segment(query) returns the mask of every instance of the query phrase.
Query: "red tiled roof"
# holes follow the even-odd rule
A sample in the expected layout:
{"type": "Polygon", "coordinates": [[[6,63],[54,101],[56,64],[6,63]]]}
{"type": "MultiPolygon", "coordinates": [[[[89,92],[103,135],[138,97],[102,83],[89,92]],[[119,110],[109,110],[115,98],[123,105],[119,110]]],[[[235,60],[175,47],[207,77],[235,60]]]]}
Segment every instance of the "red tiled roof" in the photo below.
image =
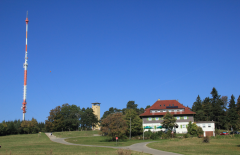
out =
{"type": "Polygon", "coordinates": [[[182,112],[169,112],[174,115],[192,114],[196,114],[195,112],[191,111],[189,107],[186,107],[184,106],[176,100],[160,100],[156,101],[150,108],[145,109],[145,112],[139,116],[149,116],[160,115],[164,115],[167,113],[165,112],[161,112],[157,113],[159,112],[150,113],[150,110],[168,109],[170,110],[171,108],[165,108],[168,106],[178,106],[178,108],[172,108],[174,109],[184,109],[184,111],[182,112]]]}

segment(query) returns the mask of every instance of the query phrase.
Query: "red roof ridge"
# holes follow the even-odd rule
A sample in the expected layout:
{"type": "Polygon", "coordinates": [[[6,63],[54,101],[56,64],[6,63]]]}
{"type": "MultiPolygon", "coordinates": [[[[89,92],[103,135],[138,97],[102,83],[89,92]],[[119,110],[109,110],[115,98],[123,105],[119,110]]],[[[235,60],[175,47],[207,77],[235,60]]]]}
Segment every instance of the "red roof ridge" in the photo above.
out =
{"type": "Polygon", "coordinates": [[[184,111],[182,112],[169,112],[176,115],[177,114],[196,114],[195,112],[191,111],[191,109],[190,108],[185,106],[182,104],[177,100],[157,100],[152,106],[146,109],[145,108],[145,112],[139,116],[144,116],[159,115],[163,115],[167,114],[164,112],[160,112],[150,113],[150,110],[167,109],[166,107],[169,105],[169,106],[173,105],[171,106],[178,106],[178,109],[184,109],[184,111]]]}

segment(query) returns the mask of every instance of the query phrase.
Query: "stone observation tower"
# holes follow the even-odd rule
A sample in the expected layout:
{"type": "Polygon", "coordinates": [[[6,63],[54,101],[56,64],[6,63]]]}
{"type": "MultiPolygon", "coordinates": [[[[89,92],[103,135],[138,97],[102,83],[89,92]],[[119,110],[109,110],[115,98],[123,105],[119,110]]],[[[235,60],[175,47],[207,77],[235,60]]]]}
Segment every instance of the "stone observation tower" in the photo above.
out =
{"type": "MultiPolygon", "coordinates": [[[[92,103],[93,114],[94,113],[97,117],[99,121],[100,119],[100,104],[102,103],[92,103]]],[[[96,127],[92,129],[94,130],[100,130],[100,128],[98,124],[95,126],[96,127]]]]}

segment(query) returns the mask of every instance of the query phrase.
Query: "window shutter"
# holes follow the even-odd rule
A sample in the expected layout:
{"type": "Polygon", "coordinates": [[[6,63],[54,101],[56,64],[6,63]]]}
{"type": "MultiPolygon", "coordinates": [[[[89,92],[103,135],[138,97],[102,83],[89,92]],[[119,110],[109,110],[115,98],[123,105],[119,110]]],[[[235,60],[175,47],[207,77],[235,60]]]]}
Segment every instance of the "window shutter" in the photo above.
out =
{"type": "Polygon", "coordinates": [[[149,118],[146,119],[149,121],[149,118]]]}
{"type": "Polygon", "coordinates": [[[189,125],[186,125],[186,129],[188,126],[189,125]]]}
{"type": "Polygon", "coordinates": [[[188,115],[187,118],[188,120],[188,115]]]}
{"type": "Polygon", "coordinates": [[[182,128],[182,125],[179,126],[182,128]]]}

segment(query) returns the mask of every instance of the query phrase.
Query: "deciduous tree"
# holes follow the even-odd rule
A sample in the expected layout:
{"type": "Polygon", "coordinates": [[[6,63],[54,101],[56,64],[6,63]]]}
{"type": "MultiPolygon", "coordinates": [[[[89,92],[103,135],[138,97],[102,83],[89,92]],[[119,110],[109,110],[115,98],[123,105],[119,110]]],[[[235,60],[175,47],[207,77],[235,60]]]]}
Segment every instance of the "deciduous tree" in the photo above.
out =
{"type": "Polygon", "coordinates": [[[123,111],[121,109],[117,109],[117,108],[110,107],[108,111],[105,111],[101,119],[103,119],[107,117],[108,115],[112,114],[123,111]]]}
{"type": "Polygon", "coordinates": [[[141,134],[142,134],[143,129],[142,128],[142,121],[138,114],[137,113],[134,109],[128,109],[126,110],[125,119],[127,123],[128,128],[126,132],[128,136],[130,133],[130,117],[131,119],[131,136],[135,136],[141,134]]]}
{"type": "Polygon", "coordinates": [[[164,115],[163,119],[164,119],[162,124],[164,128],[171,130],[178,125],[176,123],[176,118],[174,117],[173,116],[171,113],[168,112],[164,115]]]}
{"type": "Polygon", "coordinates": [[[122,113],[116,113],[108,115],[105,119],[102,120],[101,125],[101,129],[102,133],[107,135],[112,138],[113,141],[115,138],[116,137],[125,138],[126,131],[127,129],[127,125],[125,119],[123,117],[122,113]]]}

